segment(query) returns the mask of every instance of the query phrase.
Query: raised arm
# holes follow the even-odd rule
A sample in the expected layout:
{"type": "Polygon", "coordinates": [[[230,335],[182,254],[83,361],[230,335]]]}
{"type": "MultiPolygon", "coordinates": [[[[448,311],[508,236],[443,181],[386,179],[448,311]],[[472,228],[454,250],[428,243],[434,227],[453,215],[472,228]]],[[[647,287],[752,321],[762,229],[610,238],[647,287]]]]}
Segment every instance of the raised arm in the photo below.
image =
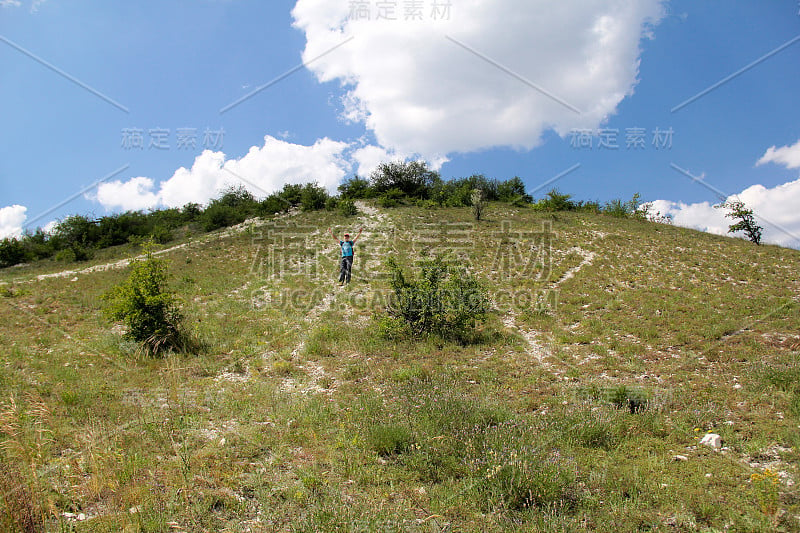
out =
{"type": "Polygon", "coordinates": [[[334,239],[338,244],[340,242],[338,238],[336,237],[331,228],[329,228],[329,232],[330,234],[334,239]]]}
{"type": "Polygon", "coordinates": [[[363,226],[361,229],[360,227],[358,234],[354,237],[352,242],[355,243],[360,236],[363,230],[363,226]]]}

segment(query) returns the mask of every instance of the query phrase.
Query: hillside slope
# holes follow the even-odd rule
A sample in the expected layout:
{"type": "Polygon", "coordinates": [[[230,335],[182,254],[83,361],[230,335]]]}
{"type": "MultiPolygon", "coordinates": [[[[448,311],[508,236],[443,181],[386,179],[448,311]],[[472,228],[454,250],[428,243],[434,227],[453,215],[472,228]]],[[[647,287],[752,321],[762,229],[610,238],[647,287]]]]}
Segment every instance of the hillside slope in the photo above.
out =
{"type": "Polygon", "coordinates": [[[103,316],[100,295],[126,277],[124,258],[64,273],[53,262],[1,271],[0,432],[4,498],[0,525],[19,528],[25,512],[43,510],[49,530],[104,531],[522,531],[800,531],[798,448],[800,444],[800,252],[650,223],[585,214],[548,214],[491,204],[486,220],[474,223],[468,209],[379,209],[362,203],[360,215],[348,221],[328,212],[302,213],[272,221],[256,221],[163,252],[189,324],[206,343],[204,353],[143,360],[103,316]],[[373,316],[384,310],[389,290],[383,260],[391,254],[410,269],[418,258],[439,252],[466,266],[484,282],[495,307],[477,344],[382,338],[373,316]],[[326,228],[354,233],[362,225],[351,286],[337,286],[337,247],[326,228]],[[722,449],[698,445],[706,431],[722,436],[722,449]]]}

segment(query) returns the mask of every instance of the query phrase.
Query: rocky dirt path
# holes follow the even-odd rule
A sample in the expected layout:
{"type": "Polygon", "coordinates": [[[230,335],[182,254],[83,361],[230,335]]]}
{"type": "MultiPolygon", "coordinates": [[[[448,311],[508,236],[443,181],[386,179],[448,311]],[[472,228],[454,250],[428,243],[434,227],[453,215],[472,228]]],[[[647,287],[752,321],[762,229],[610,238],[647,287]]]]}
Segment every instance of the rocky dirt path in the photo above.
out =
{"type": "MultiPolygon", "coordinates": [[[[292,359],[297,361],[302,360],[309,332],[312,332],[321,315],[340,304],[340,296],[345,294],[351,299],[361,296],[365,296],[369,288],[369,284],[356,282],[344,287],[339,286],[331,280],[331,287],[319,303],[310,309],[302,320],[305,324],[303,329],[307,332],[294,348],[291,354],[292,359]]],[[[323,393],[330,394],[336,390],[336,383],[335,376],[330,375],[320,364],[314,361],[306,360],[298,363],[298,368],[307,376],[303,384],[293,377],[284,377],[280,387],[285,391],[298,391],[302,393],[323,393]]],[[[356,227],[363,227],[364,231],[359,239],[367,242],[381,238],[381,229],[385,227],[388,216],[377,208],[373,207],[362,201],[357,201],[356,205],[360,214],[355,220],[354,227],[347,231],[356,232],[356,227]]],[[[384,256],[379,242],[373,242],[371,247],[374,251],[367,260],[357,265],[361,272],[366,273],[375,265],[369,264],[384,256]]],[[[354,279],[363,274],[354,273],[354,279]]],[[[355,251],[358,255],[358,244],[355,251]]]]}
{"type": "MultiPolygon", "coordinates": [[[[296,214],[296,210],[275,219],[250,219],[237,225],[192,239],[191,241],[153,252],[154,256],[165,255],[181,249],[198,246],[213,240],[223,239],[244,232],[251,228],[263,226],[275,220],[296,214]]],[[[30,283],[55,278],[73,277],[80,275],[125,268],[133,261],[146,258],[143,253],[133,258],[128,258],[101,264],[94,265],[83,268],[71,269],[45,274],[41,274],[29,279],[13,280],[13,283],[30,283]]]]}
{"type": "MultiPolygon", "coordinates": [[[[556,375],[562,375],[569,368],[577,368],[576,363],[568,361],[562,358],[555,358],[552,351],[538,332],[529,329],[520,324],[517,316],[513,311],[509,311],[503,319],[503,323],[507,328],[518,332],[526,342],[527,346],[526,353],[534,359],[545,369],[556,375]]],[[[558,289],[560,285],[579,274],[582,269],[593,263],[597,256],[595,252],[589,251],[579,247],[572,247],[560,253],[565,257],[572,253],[579,254],[582,258],[580,263],[566,271],[559,279],[551,284],[551,289],[558,289]]],[[[588,244],[595,245],[598,240],[604,238],[606,234],[595,232],[596,238],[588,244]]]]}

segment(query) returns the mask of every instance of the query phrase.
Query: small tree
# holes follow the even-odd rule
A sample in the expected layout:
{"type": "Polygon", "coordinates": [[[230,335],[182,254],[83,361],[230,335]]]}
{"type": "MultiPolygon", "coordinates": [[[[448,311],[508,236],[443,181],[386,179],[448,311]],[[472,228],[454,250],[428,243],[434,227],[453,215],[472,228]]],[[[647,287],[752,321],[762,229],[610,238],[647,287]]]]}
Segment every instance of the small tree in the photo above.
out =
{"type": "Polygon", "coordinates": [[[483,190],[478,188],[472,190],[471,195],[471,200],[472,212],[475,219],[479,221],[481,219],[486,207],[486,202],[483,190]]]}
{"type": "Polygon", "coordinates": [[[97,225],[95,221],[86,216],[80,215],[72,215],[59,222],[55,228],[54,232],[60,242],[64,243],[64,248],[69,248],[71,255],[70,259],[77,261],[84,261],[90,259],[92,255],[91,248],[97,243],[97,225]]]}
{"type": "Polygon", "coordinates": [[[475,277],[471,275],[462,267],[448,264],[441,258],[425,259],[420,262],[420,274],[418,279],[408,278],[394,259],[390,257],[386,262],[390,276],[390,283],[393,293],[387,312],[391,317],[403,321],[414,335],[426,335],[431,334],[465,343],[470,340],[478,323],[484,321],[489,308],[489,303],[484,289],[475,277]]]}
{"type": "Polygon", "coordinates": [[[303,186],[300,197],[301,210],[306,211],[311,211],[323,209],[329,196],[326,190],[322,187],[315,183],[308,183],[303,186]]]}
{"type": "Polygon", "coordinates": [[[738,220],[737,222],[729,226],[728,233],[734,233],[740,231],[744,231],[750,241],[759,246],[762,234],[762,227],[756,223],[752,209],[748,209],[743,202],[731,200],[715,206],[717,208],[725,208],[730,210],[724,217],[738,220]]]}
{"type": "Polygon", "coordinates": [[[540,199],[536,204],[536,208],[540,210],[549,211],[571,211],[575,210],[576,206],[575,202],[571,200],[572,195],[560,193],[558,189],[554,188],[547,193],[547,198],[540,199]]]}
{"type": "Polygon", "coordinates": [[[167,276],[165,264],[148,250],[144,260],[136,260],[132,263],[130,276],[122,283],[114,287],[102,297],[108,304],[106,312],[110,319],[124,322],[127,327],[125,337],[140,343],[140,350],[146,354],[155,356],[169,350],[186,351],[196,347],[196,343],[183,331],[182,324],[183,316],[178,307],[175,295],[167,286],[167,276]]]}
{"type": "Polygon", "coordinates": [[[19,239],[11,237],[7,237],[0,241],[0,268],[3,268],[11,266],[24,262],[26,258],[26,254],[25,247],[19,239]]]}
{"type": "Polygon", "coordinates": [[[358,209],[356,205],[352,200],[348,199],[344,199],[339,201],[337,207],[340,214],[345,217],[349,218],[354,216],[358,214],[358,209]]]}
{"type": "Polygon", "coordinates": [[[371,186],[379,193],[384,193],[393,189],[399,189],[404,195],[414,198],[427,198],[431,188],[440,178],[438,172],[428,169],[427,163],[419,161],[409,162],[392,162],[380,164],[377,169],[373,171],[370,177],[371,186]]]}
{"type": "Polygon", "coordinates": [[[355,175],[354,177],[344,182],[337,187],[343,199],[359,199],[372,197],[375,193],[370,184],[369,180],[355,175]]]}

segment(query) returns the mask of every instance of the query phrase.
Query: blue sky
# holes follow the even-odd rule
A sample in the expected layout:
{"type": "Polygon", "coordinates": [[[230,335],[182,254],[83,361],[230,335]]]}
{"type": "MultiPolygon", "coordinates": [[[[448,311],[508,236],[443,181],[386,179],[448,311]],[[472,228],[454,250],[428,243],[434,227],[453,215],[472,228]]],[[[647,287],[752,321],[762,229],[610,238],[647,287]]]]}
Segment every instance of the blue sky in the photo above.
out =
{"type": "Polygon", "coordinates": [[[800,17],[798,1],[625,1],[566,0],[562,2],[451,0],[386,1],[318,0],[277,1],[213,0],[132,3],[0,0],[0,147],[0,236],[12,235],[74,213],[105,213],[209,200],[224,186],[242,181],[259,196],[293,182],[317,181],[330,189],[354,173],[367,174],[380,160],[422,157],[450,178],[479,173],[501,180],[520,175],[537,198],[554,186],[578,199],[606,201],[639,193],[680,224],[723,234],[728,222],[712,206],[723,195],[737,195],[761,215],[767,241],[800,248],[800,107],[800,17]],[[667,132],[654,144],[655,131],[667,132]],[[706,94],[675,109],[709,88],[706,94]]]}

